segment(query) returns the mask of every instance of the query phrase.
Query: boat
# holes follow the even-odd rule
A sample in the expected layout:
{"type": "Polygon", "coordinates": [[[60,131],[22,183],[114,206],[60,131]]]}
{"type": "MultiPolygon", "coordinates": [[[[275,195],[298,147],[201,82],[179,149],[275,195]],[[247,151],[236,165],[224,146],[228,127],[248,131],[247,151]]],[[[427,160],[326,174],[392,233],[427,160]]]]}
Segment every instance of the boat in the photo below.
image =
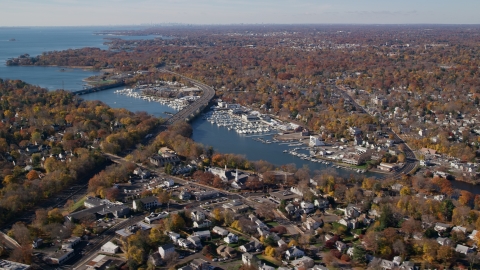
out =
{"type": "Polygon", "coordinates": [[[15,38],[11,38],[11,39],[8,40],[10,41],[16,41],[16,39],[15,38]]]}
{"type": "Polygon", "coordinates": [[[288,151],[287,150],[283,150],[283,153],[287,153],[288,151]]]}

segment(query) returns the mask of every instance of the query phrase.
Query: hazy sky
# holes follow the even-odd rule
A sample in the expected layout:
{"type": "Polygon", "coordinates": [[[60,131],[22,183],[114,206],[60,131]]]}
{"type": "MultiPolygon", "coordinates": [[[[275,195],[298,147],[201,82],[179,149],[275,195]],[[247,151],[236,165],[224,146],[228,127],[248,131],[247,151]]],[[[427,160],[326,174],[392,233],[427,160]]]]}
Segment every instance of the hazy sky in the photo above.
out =
{"type": "Polygon", "coordinates": [[[376,23],[384,24],[427,23],[452,24],[480,24],[480,0],[0,0],[0,26],[41,26],[82,25],[122,25],[160,23],[218,24],[259,23],[363,23],[367,24],[376,23]]]}

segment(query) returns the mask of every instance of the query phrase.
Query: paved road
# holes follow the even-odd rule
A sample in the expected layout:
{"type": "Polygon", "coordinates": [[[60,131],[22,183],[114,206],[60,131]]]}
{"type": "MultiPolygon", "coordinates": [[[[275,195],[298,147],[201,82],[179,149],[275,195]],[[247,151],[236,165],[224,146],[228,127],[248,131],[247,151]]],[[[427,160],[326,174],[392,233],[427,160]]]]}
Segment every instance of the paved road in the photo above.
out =
{"type": "Polygon", "coordinates": [[[144,214],[139,216],[135,216],[125,220],[122,222],[116,224],[108,229],[104,232],[96,239],[91,241],[92,245],[84,247],[84,255],[77,254],[74,261],[73,259],[69,262],[76,261],[71,267],[70,269],[75,269],[81,266],[83,266],[95,257],[102,246],[109,241],[111,241],[115,236],[115,231],[122,229],[137,223],[144,219],[144,214]]]}
{"type": "MultiPolygon", "coordinates": [[[[403,167],[395,170],[393,175],[388,177],[392,178],[397,179],[401,177],[405,174],[409,174],[416,168],[418,164],[418,160],[416,158],[414,153],[411,149],[394,131],[387,127],[387,132],[392,135],[395,142],[399,145],[403,145],[403,147],[406,158],[405,162],[403,167]]],[[[356,108],[356,110],[372,116],[361,106],[349,95],[347,93],[343,87],[339,86],[335,88],[337,89],[344,99],[349,100],[356,108]]],[[[389,176],[383,176],[380,178],[385,178],[389,176]]]]}

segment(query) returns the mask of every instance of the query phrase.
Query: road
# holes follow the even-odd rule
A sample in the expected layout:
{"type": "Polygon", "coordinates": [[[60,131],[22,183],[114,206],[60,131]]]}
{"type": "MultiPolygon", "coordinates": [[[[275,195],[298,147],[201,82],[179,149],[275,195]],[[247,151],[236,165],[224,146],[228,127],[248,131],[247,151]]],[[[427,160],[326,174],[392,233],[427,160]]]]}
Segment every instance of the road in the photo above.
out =
{"type": "MultiPolygon", "coordinates": [[[[416,168],[418,164],[418,160],[416,158],[414,153],[411,149],[394,131],[387,127],[387,132],[392,135],[395,142],[399,145],[403,145],[404,152],[406,159],[403,166],[399,169],[395,170],[393,176],[390,176],[390,178],[397,179],[401,177],[405,174],[409,174],[416,168]]],[[[369,115],[373,117],[373,116],[355,101],[345,90],[342,86],[336,86],[336,88],[341,95],[345,99],[350,101],[352,105],[354,105],[358,111],[362,112],[369,115]]],[[[386,177],[381,177],[384,178],[386,177]]]]}
{"type": "Polygon", "coordinates": [[[166,124],[173,124],[179,121],[187,121],[197,113],[204,109],[215,95],[215,90],[211,87],[198,81],[188,78],[180,74],[170,71],[164,69],[160,69],[159,71],[168,73],[173,74],[187,80],[196,86],[203,91],[203,95],[197,100],[177,113],[167,120],[166,124]]]}
{"type": "Polygon", "coordinates": [[[86,264],[96,256],[101,247],[102,246],[109,241],[111,241],[115,236],[115,231],[122,229],[137,223],[144,219],[144,214],[139,216],[134,216],[121,222],[116,224],[108,229],[104,232],[96,239],[91,241],[92,245],[86,246],[84,249],[84,255],[78,254],[69,262],[76,261],[71,267],[70,269],[75,269],[86,264]]]}

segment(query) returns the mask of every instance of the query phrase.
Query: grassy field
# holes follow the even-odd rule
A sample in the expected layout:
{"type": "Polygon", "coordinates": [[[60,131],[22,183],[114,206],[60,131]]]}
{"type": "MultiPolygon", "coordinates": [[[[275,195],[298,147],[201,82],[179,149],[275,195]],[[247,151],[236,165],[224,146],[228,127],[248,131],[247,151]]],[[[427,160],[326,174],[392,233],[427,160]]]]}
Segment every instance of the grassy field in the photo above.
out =
{"type": "Polygon", "coordinates": [[[276,267],[282,266],[282,262],[272,257],[264,255],[259,255],[261,254],[257,255],[257,258],[261,260],[266,262],[266,264],[271,266],[276,267]]]}
{"type": "Polygon", "coordinates": [[[67,209],[70,213],[73,212],[77,211],[79,209],[84,206],[84,203],[86,199],[86,197],[84,197],[82,198],[76,202],[71,206],[69,207],[71,208],[67,209]]]}

